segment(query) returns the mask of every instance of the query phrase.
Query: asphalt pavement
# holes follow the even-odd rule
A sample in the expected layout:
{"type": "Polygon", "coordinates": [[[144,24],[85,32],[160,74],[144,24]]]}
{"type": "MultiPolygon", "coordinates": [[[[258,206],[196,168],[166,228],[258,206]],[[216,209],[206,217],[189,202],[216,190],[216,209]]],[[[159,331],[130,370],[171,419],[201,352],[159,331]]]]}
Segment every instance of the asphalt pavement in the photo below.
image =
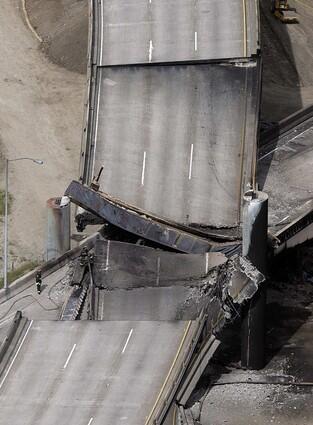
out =
{"type": "Polygon", "coordinates": [[[97,113],[95,124],[94,175],[104,166],[100,180],[101,190],[123,201],[154,214],[181,223],[220,226],[236,226],[239,220],[242,193],[247,190],[252,179],[254,147],[257,131],[258,65],[255,61],[241,66],[233,64],[171,65],[142,67],[138,66],[103,68],[99,70],[97,113]]]}
{"type": "Polygon", "coordinates": [[[111,65],[201,60],[210,60],[249,57],[257,52],[258,46],[258,2],[254,0],[218,0],[139,0],[135,2],[120,0],[114,2],[102,0],[100,10],[100,24],[101,28],[100,43],[100,65],[106,66],[111,65]]]}
{"type": "Polygon", "coordinates": [[[0,423],[20,425],[99,425],[126,424],[136,425],[145,423],[159,394],[170,368],[187,326],[187,322],[88,322],[67,322],[36,321],[30,322],[7,371],[0,379],[0,423]]]}
{"type": "Polygon", "coordinates": [[[180,223],[220,227],[236,227],[240,220],[242,195],[250,187],[254,172],[253,159],[257,137],[260,71],[260,64],[256,59],[259,47],[258,1],[254,0],[181,0],[142,0],[135,2],[120,0],[113,2],[101,0],[96,8],[98,20],[94,20],[96,47],[99,54],[94,105],[95,112],[89,144],[93,152],[91,159],[92,174],[97,175],[102,165],[104,169],[100,179],[101,191],[148,212],[180,223]]]}
{"type": "Polygon", "coordinates": [[[0,329],[6,326],[11,321],[18,310],[22,312],[23,315],[30,319],[41,320],[58,320],[62,306],[68,294],[71,269],[70,264],[67,264],[49,275],[49,276],[43,278],[42,287],[42,291],[40,295],[37,293],[35,279],[29,283],[13,290],[12,293],[12,297],[7,300],[3,299],[0,299],[0,329]]]}

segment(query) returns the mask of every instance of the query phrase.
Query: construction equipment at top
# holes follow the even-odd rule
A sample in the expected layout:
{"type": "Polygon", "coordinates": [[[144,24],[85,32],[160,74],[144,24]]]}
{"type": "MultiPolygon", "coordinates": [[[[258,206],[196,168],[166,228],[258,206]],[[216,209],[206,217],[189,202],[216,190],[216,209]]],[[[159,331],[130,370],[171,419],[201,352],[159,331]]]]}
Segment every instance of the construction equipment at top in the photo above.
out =
{"type": "Polygon", "coordinates": [[[296,8],[292,7],[291,8],[287,0],[271,0],[271,11],[277,19],[278,19],[283,23],[299,23],[298,19],[294,16],[286,16],[286,12],[296,12],[296,8]]]}

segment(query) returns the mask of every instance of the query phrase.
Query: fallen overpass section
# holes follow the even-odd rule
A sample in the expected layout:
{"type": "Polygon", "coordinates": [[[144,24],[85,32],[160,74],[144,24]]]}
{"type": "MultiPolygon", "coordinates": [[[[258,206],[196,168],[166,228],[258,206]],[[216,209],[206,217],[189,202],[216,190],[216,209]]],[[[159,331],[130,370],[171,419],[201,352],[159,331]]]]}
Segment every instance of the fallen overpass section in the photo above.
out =
{"type": "Polygon", "coordinates": [[[133,4],[120,0],[112,6],[107,1],[93,2],[89,96],[86,113],[86,125],[82,150],[81,176],[83,183],[89,184],[94,174],[104,167],[100,180],[101,190],[111,196],[142,210],[187,226],[222,228],[227,235],[240,224],[242,196],[254,183],[260,85],[260,78],[258,9],[256,0],[227,2],[201,1],[195,5],[192,1],[176,2],[137,2],[133,4]]]}

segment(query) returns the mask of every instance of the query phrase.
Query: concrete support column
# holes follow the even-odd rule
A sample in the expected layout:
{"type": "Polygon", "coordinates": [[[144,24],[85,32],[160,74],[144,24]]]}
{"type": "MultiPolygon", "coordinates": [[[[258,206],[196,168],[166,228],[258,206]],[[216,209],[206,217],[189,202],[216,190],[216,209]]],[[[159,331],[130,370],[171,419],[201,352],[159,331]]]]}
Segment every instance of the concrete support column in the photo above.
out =
{"type": "MultiPolygon", "coordinates": [[[[242,248],[244,254],[261,273],[266,274],[267,270],[267,240],[268,218],[268,198],[265,193],[257,191],[249,191],[244,195],[242,248]]],[[[265,363],[265,321],[266,289],[264,283],[251,301],[244,307],[241,332],[241,364],[244,368],[257,370],[263,368],[265,363]]]]}
{"type": "Polygon", "coordinates": [[[65,197],[52,198],[47,201],[48,215],[47,235],[46,254],[46,261],[56,259],[70,249],[70,201],[68,197],[64,196],[65,197]]]}

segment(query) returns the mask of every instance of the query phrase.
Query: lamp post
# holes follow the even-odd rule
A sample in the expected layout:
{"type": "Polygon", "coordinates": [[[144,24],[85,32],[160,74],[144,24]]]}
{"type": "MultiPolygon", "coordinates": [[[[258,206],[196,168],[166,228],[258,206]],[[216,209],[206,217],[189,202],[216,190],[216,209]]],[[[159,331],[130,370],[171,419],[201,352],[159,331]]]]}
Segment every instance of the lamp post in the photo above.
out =
{"type": "Polygon", "coordinates": [[[9,175],[9,162],[24,160],[29,160],[39,165],[43,165],[43,160],[26,157],[19,157],[21,158],[6,159],[5,174],[5,203],[4,226],[4,252],[3,271],[4,285],[4,289],[8,289],[8,281],[7,277],[8,269],[8,197],[9,191],[8,193],[9,175]]]}

